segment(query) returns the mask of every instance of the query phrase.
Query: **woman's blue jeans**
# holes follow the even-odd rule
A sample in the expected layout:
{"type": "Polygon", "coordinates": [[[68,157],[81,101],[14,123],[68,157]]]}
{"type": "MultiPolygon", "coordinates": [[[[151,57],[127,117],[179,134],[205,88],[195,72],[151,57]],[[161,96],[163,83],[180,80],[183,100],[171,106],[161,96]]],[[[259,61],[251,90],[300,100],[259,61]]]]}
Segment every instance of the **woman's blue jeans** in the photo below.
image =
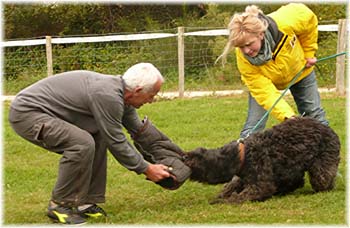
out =
{"type": "MultiPolygon", "coordinates": [[[[325,116],[325,112],[321,106],[321,102],[317,84],[316,76],[313,70],[309,75],[297,83],[290,87],[290,90],[298,109],[299,114],[312,117],[318,120],[323,124],[328,125],[328,122],[325,116]]],[[[252,130],[259,121],[264,115],[266,111],[263,107],[259,105],[249,92],[248,107],[248,115],[245,123],[243,129],[240,134],[240,138],[246,138],[249,134],[253,133],[252,130]]],[[[260,125],[255,128],[254,132],[259,131],[264,129],[268,118],[268,116],[266,116],[263,121],[260,122],[260,125]]]]}

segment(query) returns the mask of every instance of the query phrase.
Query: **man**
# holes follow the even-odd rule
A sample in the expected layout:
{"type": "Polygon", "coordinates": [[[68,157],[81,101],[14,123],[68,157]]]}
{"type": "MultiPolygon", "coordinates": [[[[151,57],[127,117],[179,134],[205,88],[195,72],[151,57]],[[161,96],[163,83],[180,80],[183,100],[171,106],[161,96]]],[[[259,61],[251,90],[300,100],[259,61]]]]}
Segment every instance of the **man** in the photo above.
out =
{"type": "Polygon", "coordinates": [[[150,181],[157,182],[169,178],[170,174],[166,165],[148,163],[127,140],[123,132],[124,126],[131,135],[137,135],[144,128],[144,124],[137,115],[136,110],[146,103],[152,103],[154,97],[159,91],[164,80],[160,72],[150,63],[139,63],[129,68],[123,76],[106,75],[89,71],[74,71],[62,73],[41,80],[18,93],[11,105],[9,120],[15,132],[25,139],[48,150],[62,155],[59,164],[58,177],[49,203],[47,216],[57,222],[67,224],[80,224],[85,223],[88,216],[95,217],[106,215],[105,211],[96,204],[105,202],[106,175],[107,161],[106,152],[108,148],[118,162],[128,169],[139,174],[143,173],[150,181]]]}

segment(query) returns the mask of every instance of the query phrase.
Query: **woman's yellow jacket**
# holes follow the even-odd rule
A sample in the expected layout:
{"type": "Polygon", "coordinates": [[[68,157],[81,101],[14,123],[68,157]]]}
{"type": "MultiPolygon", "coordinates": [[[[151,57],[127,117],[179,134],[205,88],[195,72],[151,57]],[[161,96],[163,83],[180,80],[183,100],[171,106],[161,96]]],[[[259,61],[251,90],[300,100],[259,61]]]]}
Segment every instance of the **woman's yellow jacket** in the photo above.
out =
{"type": "MultiPolygon", "coordinates": [[[[279,31],[283,33],[281,41],[277,44],[273,55],[273,59],[261,66],[255,66],[249,63],[239,48],[236,48],[237,63],[243,83],[247,86],[251,94],[260,105],[266,110],[270,109],[280,95],[280,91],[286,88],[296,74],[303,68],[306,63],[305,58],[313,58],[318,47],[317,43],[318,33],[318,22],[317,17],[309,8],[302,4],[298,3],[291,3],[278,9],[267,16],[272,18],[276,23],[279,31]]],[[[274,117],[281,121],[296,114],[289,104],[282,98],[274,108],[271,113],[274,117]]],[[[305,69],[296,82],[300,81],[312,72],[313,67],[305,69]]]]}

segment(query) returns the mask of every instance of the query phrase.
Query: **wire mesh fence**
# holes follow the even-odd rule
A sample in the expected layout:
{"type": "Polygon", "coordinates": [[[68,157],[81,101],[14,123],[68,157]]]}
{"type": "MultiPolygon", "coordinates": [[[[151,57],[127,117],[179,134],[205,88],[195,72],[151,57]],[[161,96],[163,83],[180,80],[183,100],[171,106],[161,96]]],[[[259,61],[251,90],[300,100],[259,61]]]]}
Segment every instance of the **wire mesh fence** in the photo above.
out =
{"type": "MultiPolygon", "coordinates": [[[[53,74],[73,70],[89,70],[114,75],[121,74],[132,65],[139,62],[150,62],[159,68],[166,80],[163,91],[177,91],[179,82],[178,36],[175,31],[160,31],[165,34],[175,34],[172,36],[149,39],[122,40],[94,42],[62,43],[52,43],[52,68],[53,74]]],[[[234,51],[228,57],[228,63],[223,66],[221,63],[213,64],[222,51],[228,38],[225,34],[215,35],[205,35],[206,30],[210,32],[210,28],[185,28],[184,47],[185,90],[221,90],[242,88],[240,77],[236,64],[234,51]],[[201,35],[190,35],[197,31],[205,32],[201,35]]],[[[11,82],[26,81],[19,87],[25,87],[47,76],[47,62],[45,45],[30,45],[26,46],[16,46],[4,47],[4,69],[3,73],[5,94],[12,94],[19,91],[11,91],[11,82]]],[[[320,86],[327,87],[335,87],[335,75],[336,69],[335,59],[318,64],[316,70],[320,86]]],[[[316,57],[323,57],[337,52],[337,31],[324,31],[319,33],[319,49],[316,57]]]]}

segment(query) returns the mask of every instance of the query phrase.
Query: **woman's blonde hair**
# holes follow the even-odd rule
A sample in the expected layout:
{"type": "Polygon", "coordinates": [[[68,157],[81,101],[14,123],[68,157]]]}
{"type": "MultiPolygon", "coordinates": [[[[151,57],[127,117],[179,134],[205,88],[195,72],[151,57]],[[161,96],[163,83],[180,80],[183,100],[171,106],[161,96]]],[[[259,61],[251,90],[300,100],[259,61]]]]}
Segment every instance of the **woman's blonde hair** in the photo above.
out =
{"type": "Polygon", "coordinates": [[[258,7],[254,5],[250,5],[245,8],[245,12],[241,13],[235,13],[231,19],[228,25],[229,34],[228,41],[226,45],[222,54],[217,58],[216,63],[222,57],[222,64],[226,63],[226,58],[232,47],[236,47],[243,46],[245,42],[246,36],[249,34],[255,34],[257,35],[266,30],[268,26],[268,22],[260,17],[259,14],[264,14],[258,7]]]}

